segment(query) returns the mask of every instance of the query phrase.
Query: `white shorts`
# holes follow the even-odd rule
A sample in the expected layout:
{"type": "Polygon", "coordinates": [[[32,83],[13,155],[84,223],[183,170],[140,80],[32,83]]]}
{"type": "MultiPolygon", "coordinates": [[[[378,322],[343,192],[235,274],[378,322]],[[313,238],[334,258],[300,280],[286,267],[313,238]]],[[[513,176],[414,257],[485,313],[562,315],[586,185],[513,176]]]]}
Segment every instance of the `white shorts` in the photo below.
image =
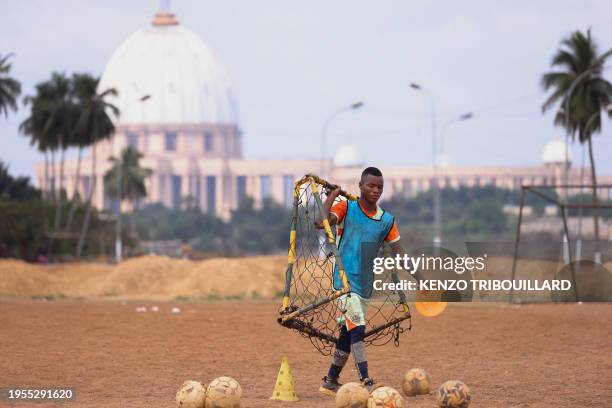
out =
{"type": "Polygon", "coordinates": [[[370,302],[369,299],[365,299],[355,293],[351,292],[351,293],[340,296],[338,300],[339,307],[342,314],[338,317],[337,321],[339,325],[346,325],[348,331],[354,328],[366,324],[366,313],[370,302]]]}

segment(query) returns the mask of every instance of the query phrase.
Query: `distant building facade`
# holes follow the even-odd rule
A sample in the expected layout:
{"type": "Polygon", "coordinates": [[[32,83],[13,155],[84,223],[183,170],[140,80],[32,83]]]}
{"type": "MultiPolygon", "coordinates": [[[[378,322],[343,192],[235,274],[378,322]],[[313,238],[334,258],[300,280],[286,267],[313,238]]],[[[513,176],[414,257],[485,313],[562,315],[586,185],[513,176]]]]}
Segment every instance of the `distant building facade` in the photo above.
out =
{"type": "MultiPolygon", "coordinates": [[[[179,25],[175,15],[165,10],[156,14],[151,26],[137,31],[128,37],[115,51],[105,69],[99,85],[100,90],[115,88],[120,95],[110,101],[122,111],[116,123],[116,132],[112,139],[99,143],[96,147],[98,162],[96,174],[91,174],[91,153],[82,161],[80,178],[76,179],[76,160],[65,163],[64,189],[71,195],[75,186],[84,198],[95,185],[94,204],[99,208],[110,208],[114,203],[105,192],[103,177],[110,167],[109,156],[118,156],[127,145],[135,146],[144,156],[141,165],[154,171],[146,182],[148,196],[141,204],[160,203],[177,209],[188,200],[207,212],[227,218],[243,197],[251,196],[258,206],[267,197],[287,206],[291,205],[293,183],[308,172],[317,172],[321,165],[320,160],[256,160],[243,158],[242,133],[239,127],[237,102],[226,71],[205,43],[193,32],[179,25]]],[[[562,184],[566,162],[564,141],[555,139],[545,146],[542,166],[520,167],[442,167],[439,173],[440,185],[453,187],[493,185],[504,188],[517,189],[524,184],[562,184]]],[[[409,198],[432,187],[433,180],[432,168],[382,167],[385,177],[385,198],[400,194],[409,198]]],[[[355,156],[354,148],[344,146],[334,158],[325,164],[329,179],[350,191],[358,191],[357,182],[363,166],[355,156]]],[[[44,166],[38,163],[36,170],[38,185],[47,190],[53,181],[44,179],[44,166]]],[[[569,183],[578,184],[582,171],[569,166],[569,183]]],[[[612,184],[612,176],[599,176],[600,183],[612,184]]]]}

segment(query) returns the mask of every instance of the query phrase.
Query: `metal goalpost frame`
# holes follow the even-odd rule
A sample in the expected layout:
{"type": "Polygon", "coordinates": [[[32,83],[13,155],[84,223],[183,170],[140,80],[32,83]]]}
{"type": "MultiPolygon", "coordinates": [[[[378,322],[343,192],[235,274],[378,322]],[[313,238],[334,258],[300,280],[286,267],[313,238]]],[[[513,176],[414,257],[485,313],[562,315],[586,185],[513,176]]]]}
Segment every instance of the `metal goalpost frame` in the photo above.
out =
{"type": "MultiPolygon", "coordinates": [[[[316,328],[309,322],[301,317],[317,308],[335,300],[344,295],[350,296],[351,290],[332,230],[323,208],[323,203],[319,186],[330,191],[337,187],[313,174],[307,174],[294,184],[292,217],[289,243],[288,258],[282,304],[280,311],[280,315],[277,319],[278,323],[285,327],[296,330],[306,336],[318,338],[330,344],[335,344],[337,337],[321,331],[316,328]],[[337,266],[343,286],[342,290],[336,291],[333,294],[316,299],[300,308],[291,307],[291,287],[297,255],[296,250],[297,232],[301,189],[310,187],[317,209],[317,217],[321,220],[325,233],[325,247],[337,266]]],[[[392,318],[381,324],[366,331],[365,337],[374,336],[384,330],[394,326],[400,331],[399,324],[411,316],[404,292],[398,291],[398,301],[396,305],[402,307],[402,314],[392,318]]],[[[357,197],[341,189],[340,194],[348,200],[357,200],[357,197]]],[[[393,279],[398,280],[397,275],[393,274],[393,279]]]]}
{"type": "MultiPolygon", "coordinates": [[[[548,202],[556,205],[560,210],[563,222],[563,226],[564,238],[563,245],[567,245],[568,250],[570,271],[575,302],[579,302],[579,295],[576,283],[576,273],[572,259],[571,242],[567,220],[567,209],[612,209],[612,204],[585,203],[574,204],[562,201],[537,190],[540,189],[550,190],[562,189],[566,191],[570,189],[594,189],[594,186],[590,185],[561,184],[559,185],[525,185],[521,186],[520,205],[515,238],[514,252],[512,266],[512,274],[511,279],[514,283],[516,276],[516,268],[519,252],[519,246],[521,235],[521,227],[523,219],[523,212],[526,193],[532,193],[548,202]]],[[[512,286],[509,295],[509,303],[513,303],[514,299],[514,291],[512,286]]],[[[612,189],[612,185],[606,184],[595,187],[598,189],[612,189]]]]}

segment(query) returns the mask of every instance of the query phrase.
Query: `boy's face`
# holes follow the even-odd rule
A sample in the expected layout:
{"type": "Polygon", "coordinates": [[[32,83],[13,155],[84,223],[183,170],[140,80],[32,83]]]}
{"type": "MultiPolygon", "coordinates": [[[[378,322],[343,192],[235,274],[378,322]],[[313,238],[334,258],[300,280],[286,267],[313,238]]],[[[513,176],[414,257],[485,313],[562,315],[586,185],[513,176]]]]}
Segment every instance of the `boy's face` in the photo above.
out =
{"type": "Polygon", "coordinates": [[[361,195],[367,203],[376,204],[382,194],[384,181],[382,176],[375,176],[369,174],[362,178],[359,184],[361,195]]]}

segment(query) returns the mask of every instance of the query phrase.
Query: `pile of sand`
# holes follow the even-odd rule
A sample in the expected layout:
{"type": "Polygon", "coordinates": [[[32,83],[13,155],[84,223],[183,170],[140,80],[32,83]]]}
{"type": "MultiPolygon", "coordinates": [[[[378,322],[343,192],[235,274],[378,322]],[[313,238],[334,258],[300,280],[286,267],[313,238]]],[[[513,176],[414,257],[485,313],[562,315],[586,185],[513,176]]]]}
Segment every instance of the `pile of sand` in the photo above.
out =
{"type": "MultiPolygon", "coordinates": [[[[174,299],[178,297],[196,300],[206,300],[270,298],[280,295],[283,290],[287,259],[283,256],[266,256],[235,258],[218,258],[199,261],[193,261],[169,258],[164,256],[149,255],[128,260],[116,265],[93,263],[70,263],[47,266],[32,264],[17,260],[0,260],[0,296],[30,297],[35,296],[101,298],[113,297],[174,299]]],[[[552,279],[558,266],[556,262],[548,261],[522,260],[517,266],[517,279],[552,279]]],[[[512,257],[493,258],[487,260],[488,268],[493,274],[486,270],[474,275],[478,279],[509,279],[511,275],[512,257]]],[[[306,273],[299,281],[299,287],[308,286],[313,278],[320,285],[325,286],[321,276],[311,276],[306,273]]],[[[612,262],[604,266],[612,272],[612,262]]],[[[306,269],[317,271],[310,264],[306,269]]]]}
{"type": "Polygon", "coordinates": [[[73,263],[47,266],[31,264],[16,260],[0,260],[0,295],[17,296],[59,296],[92,298],[107,297],[169,298],[182,297],[199,299],[248,298],[269,298],[278,295],[283,289],[286,264],[286,258],[281,256],[268,256],[237,258],[220,258],[197,261],[174,259],[162,256],[149,255],[128,260],[116,265],[109,265],[93,263],[73,263]]]}

